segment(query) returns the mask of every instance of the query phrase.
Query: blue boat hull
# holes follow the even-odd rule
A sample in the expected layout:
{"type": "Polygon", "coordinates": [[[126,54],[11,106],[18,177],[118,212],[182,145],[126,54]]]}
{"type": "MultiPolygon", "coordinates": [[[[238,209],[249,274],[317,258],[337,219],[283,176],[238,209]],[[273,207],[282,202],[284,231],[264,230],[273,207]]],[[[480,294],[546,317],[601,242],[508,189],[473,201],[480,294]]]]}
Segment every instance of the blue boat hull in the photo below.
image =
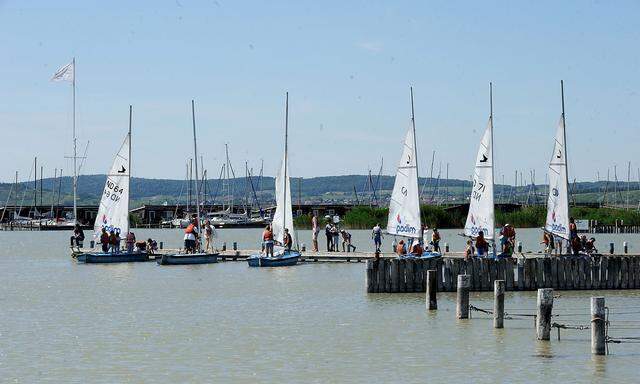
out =
{"type": "Polygon", "coordinates": [[[75,256],[76,261],[80,263],[94,264],[113,263],[136,262],[146,262],[154,260],[145,252],[135,253],[128,253],[82,253],[75,256]]]}
{"type": "Polygon", "coordinates": [[[436,252],[431,252],[427,251],[420,255],[420,256],[413,254],[403,255],[398,257],[398,258],[403,259],[421,259],[438,258],[442,256],[440,253],[436,252]]]}
{"type": "Polygon", "coordinates": [[[292,266],[297,264],[301,255],[299,252],[294,251],[290,251],[283,254],[283,255],[273,257],[266,257],[259,255],[253,255],[247,258],[248,265],[251,267],[277,267],[292,266]]]}
{"type": "Polygon", "coordinates": [[[163,255],[156,260],[159,265],[182,265],[205,264],[218,263],[218,253],[209,254],[203,253],[197,254],[169,254],[163,255]]]}

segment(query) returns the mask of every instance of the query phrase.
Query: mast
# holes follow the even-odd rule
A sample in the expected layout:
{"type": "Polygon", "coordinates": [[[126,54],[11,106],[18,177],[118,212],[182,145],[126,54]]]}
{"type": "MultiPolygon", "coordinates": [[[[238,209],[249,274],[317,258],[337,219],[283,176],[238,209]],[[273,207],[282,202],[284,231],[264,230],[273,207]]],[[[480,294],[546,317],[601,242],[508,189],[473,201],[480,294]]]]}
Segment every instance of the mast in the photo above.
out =
{"type": "Polygon", "coordinates": [[[76,125],[76,71],[75,56],[72,61],[73,72],[72,85],[72,100],[73,108],[72,115],[73,137],[73,166],[74,170],[73,177],[73,203],[74,225],[77,223],[77,181],[78,177],[77,172],[77,148],[76,125]]]}
{"type": "Polygon", "coordinates": [[[132,104],[129,107],[129,118],[128,141],[128,180],[129,190],[128,197],[126,202],[127,222],[127,234],[130,230],[129,223],[129,211],[131,195],[130,181],[131,179],[131,156],[132,152],[131,150],[132,146],[131,142],[132,136],[131,131],[132,133],[132,104]]]}
{"type": "MultiPolygon", "coordinates": [[[[419,180],[418,156],[417,147],[417,143],[415,123],[414,104],[413,89],[411,85],[410,89],[411,107],[411,119],[413,132],[414,142],[414,152],[416,167],[416,176],[418,182],[419,180]]],[[[419,191],[417,191],[418,195],[418,208],[420,205],[420,198],[419,191]]],[[[418,216],[420,219],[420,212],[418,216]]],[[[420,222],[421,225],[421,219],[420,222]]]]}
{"type": "Polygon", "coordinates": [[[288,91],[286,92],[285,111],[285,135],[284,158],[284,166],[283,189],[283,201],[284,199],[283,206],[284,214],[283,231],[286,224],[286,213],[287,215],[286,202],[287,191],[286,186],[287,186],[288,156],[288,91]]]}
{"type": "MultiPolygon", "coordinates": [[[[568,176],[568,161],[567,148],[566,127],[565,112],[564,91],[563,80],[561,80],[561,89],[562,111],[563,132],[564,144],[564,151],[565,173],[565,181],[567,184],[567,190],[569,189],[568,186],[569,181],[568,176]]],[[[569,208],[567,203],[567,213],[566,217],[569,218],[569,208]]],[[[568,195],[567,198],[568,200],[568,195]]]]}
{"type": "Polygon", "coordinates": [[[35,157],[34,160],[34,203],[33,207],[34,211],[34,219],[37,212],[37,157],[35,157]]]}
{"type": "MultiPolygon", "coordinates": [[[[492,202],[494,205],[494,209],[492,209],[492,218],[493,226],[495,227],[495,197],[494,188],[495,183],[494,176],[494,170],[495,166],[494,159],[494,145],[493,112],[493,99],[492,86],[492,82],[490,82],[490,118],[491,140],[491,170],[492,192],[492,202]]],[[[492,235],[492,239],[495,238],[495,228],[492,228],[491,227],[492,235]]]]}
{"type": "Polygon", "coordinates": [[[54,168],[54,177],[51,183],[51,191],[52,195],[51,196],[51,211],[52,217],[54,214],[55,194],[55,184],[57,177],[57,168],[54,168]]]}
{"type": "MultiPolygon", "coordinates": [[[[193,130],[194,148],[195,170],[196,178],[198,174],[198,156],[197,149],[196,130],[195,115],[195,111],[194,100],[192,100],[192,118],[193,130]]],[[[199,193],[198,190],[198,184],[196,181],[195,186],[195,193],[197,222],[198,230],[202,233],[200,221],[199,193]]],[[[200,236],[198,236],[198,250],[200,247],[200,236]]]]}

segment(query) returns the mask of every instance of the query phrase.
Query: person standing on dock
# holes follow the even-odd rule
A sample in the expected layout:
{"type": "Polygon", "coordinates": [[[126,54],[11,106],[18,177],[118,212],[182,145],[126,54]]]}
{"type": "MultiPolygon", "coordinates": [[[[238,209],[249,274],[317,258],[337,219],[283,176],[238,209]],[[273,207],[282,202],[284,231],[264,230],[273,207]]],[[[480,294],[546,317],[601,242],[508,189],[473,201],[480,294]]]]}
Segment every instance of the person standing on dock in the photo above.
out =
{"type": "Polygon", "coordinates": [[[344,229],[340,231],[340,233],[342,237],[342,246],[343,252],[355,252],[356,248],[356,247],[352,245],[351,240],[352,242],[352,235],[344,229]]]}
{"type": "Polygon", "coordinates": [[[375,251],[379,252],[381,248],[382,244],[383,235],[382,234],[382,230],[379,223],[378,223],[373,227],[372,232],[372,238],[374,241],[375,251]]]}
{"type": "Polygon", "coordinates": [[[332,250],[336,252],[339,252],[340,234],[337,225],[333,224],[331,228],[332,240],[332,250]]]}
{"type": "Polygon", "coordinates": [[[465,254],[464,259],[468,261],[469,260],[474,256],[475,252],[472,239],[468,239],[466,243],[465,254]]]}
{"type": "Polygon", "coordinates": [[[312,220],[312,247],[314,252],[318,252],[318,235],[320,230],[319,228],[317,215],[313,213],[312,220]]]}
{"type": "Polygon", "coordinates": [[[112,253],[116,253],[117,243],[117,241],[115,231],[112,230],[109,235],[109,239],[108,241],[109,247],[109,251],[112,253]]]}
{"type": "Polygon", "coordinates": [[[274,242],[273,233],[270,225],[267,225],[264,231],[263,230],[262,238],[266,255],[267,257],[271,256],[272,258],[274,254],[274,242]]]}
{"type": "Polygon", "coordinates": [[[331,224],[329,223],[327,223],[325,227],[325,232],[327,247],[327,252],[331,252],[331,251],[333,248],[333,237],[331,231],[331,224]]]}
{"type": "Polygon", "coordinates": [[[214,248],[213,239],[216,235],[214,227],[212,226],[211,225],[209,220],[208,219],[205,223],[204,231],[205,245],[205,252],[213,251],[214,248]]]}

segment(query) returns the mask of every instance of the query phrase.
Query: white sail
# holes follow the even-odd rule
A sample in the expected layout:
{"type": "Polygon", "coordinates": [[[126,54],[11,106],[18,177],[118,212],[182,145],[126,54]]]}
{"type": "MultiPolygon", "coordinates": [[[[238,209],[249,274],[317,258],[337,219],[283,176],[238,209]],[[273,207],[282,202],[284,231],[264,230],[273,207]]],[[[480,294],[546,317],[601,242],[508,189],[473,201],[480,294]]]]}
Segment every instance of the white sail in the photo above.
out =
{"type": "Polygon", "coordinates": [[[128,218],[129,210],[129,185],[130,181],[129,158],[129,144],[130,136],[127,135],[116,156],[107,177],[94,227],[94,236],[99,237],[104,227],[108,232],[113,231],[120,233],[122,238],[129,230],[129,222],[128,218]]]}
{"type": "Polygon", "coordinates": [[[485,238],[490,239],[494,239],[494,196],[493,163],[492,120],[490,117],[489,122],[481,141],[477,156],[473,180],[473,185],[470,197],[469,211],[464,229],[465,236],[477,237],[479,231],[483,231],[485,238]]]}
{"type": "Polygon", "coordinates": [[[287,228],[292,238],[292,243],[296,244],[295,233],[293,226],[293,220],[291,200],[290,182],[287,162],[286,161],[286,155],[282,161],[280,169],[275,180],[276,208],[272,222],[272,228],[275,240],[282,243],[284,238],[284,229],[287,228]]]}
{"type": "Polygon", "coordinates": [[[398,165],[393,192],[390,201],[387,231],[390,234],[416,238],[421,237],[421,226],[416,156],[416,152],[413,128],[410,127],[408,131],[404,142],[402,155],[398,165]]]}
{"type": "Polygon", "coordinates": [[[549,180],[549,193],[547,205],[547,216],[545,226],[545,230],[565,239],[569,239],[569,212],[568,191],[567,168],[567,162],[565,140],[565,131],[564,120],[561,116],[555,139],[554,151],[549,164],[548,176],[549,180]]]}

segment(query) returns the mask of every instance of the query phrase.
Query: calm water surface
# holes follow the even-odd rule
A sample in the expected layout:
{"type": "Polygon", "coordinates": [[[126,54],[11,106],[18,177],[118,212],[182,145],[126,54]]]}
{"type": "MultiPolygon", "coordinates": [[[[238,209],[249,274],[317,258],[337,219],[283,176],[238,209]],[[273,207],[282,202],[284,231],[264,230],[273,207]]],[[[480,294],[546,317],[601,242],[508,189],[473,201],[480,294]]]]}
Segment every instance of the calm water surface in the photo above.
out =
{"type": "MultiPolygon", "coordinates": [[[[590,356],[589,331],[565,331],[561,341],[537,342],[531,319],[505,321],[505,330],[493,330],[491,320],[480,316],[464,321],[455,321],[455,295],[439,294],[439,311],[426,313],[422,294],[366,294],[364,288],[364,264],[304,264],[292,268],[250,269],[240,261],[189,267],[161,267],[153,263],[105,265],[77,265],[68,257],[68,233],[0,232],[0,382],[14,383],[215,382],[361,382],[593,382],[602,380],[635,383],[640,372],[640,344],[614,344],[608,357],[590,356]]],[[[612,336],[640,336],[640,291],[602,291],[613,313],[612,336]]],[[[557,313],[568,315],[555,321],[574,324],[588,324],[589,298],[594,292],[560,292],[554,307],[557,313]]],[[[528,313],[535,307],[535,292],[506,293],[506,308],[528,313]]],[[[223,230],[219,241],[239,241],[241,246],[254,241],[260,231],[223,230]]],[[[179,244],[180,231],[137,230],[138,238],[151,236],[165,241],[166,246],[179,244]]],[[[472,294],[471,303],[484,309],[493,306],[491,293],[472,294]]],[[[356,241],[368,246],[368,232],[354,232],[356,241]]],[[[444,232],[453,244],[456,231],[444,232]]],[[[627,241],[639,242],[626,234],[627,241]]],[[[538,232],[530,240],[537,241],[538,232]]]]}

